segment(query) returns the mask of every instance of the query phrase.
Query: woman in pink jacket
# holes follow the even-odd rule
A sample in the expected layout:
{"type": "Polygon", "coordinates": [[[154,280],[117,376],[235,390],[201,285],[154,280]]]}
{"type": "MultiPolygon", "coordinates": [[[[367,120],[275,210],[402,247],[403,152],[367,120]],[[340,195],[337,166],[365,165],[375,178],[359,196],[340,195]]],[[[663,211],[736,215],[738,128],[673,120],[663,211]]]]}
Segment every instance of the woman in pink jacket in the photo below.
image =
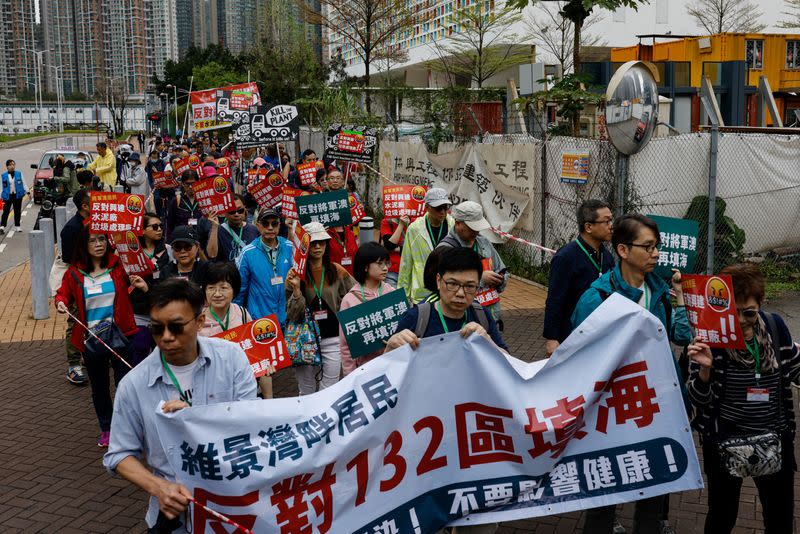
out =
{"type": "MultiPolygon", "coordinates": [[[[357,282],[343,298],[339,310],[344,310],[358,305],[383,295],[396,289],[384,282],[391,264],[389,250],[375,242],[370,242],[359,247],[355,255],[353,266],[353,276],[357,282]]],[[[357,358],[352,358],[340,324],[339,339],[343,374],[347,375],[361,365],[383,353],[383,350],[357,358]]]]}

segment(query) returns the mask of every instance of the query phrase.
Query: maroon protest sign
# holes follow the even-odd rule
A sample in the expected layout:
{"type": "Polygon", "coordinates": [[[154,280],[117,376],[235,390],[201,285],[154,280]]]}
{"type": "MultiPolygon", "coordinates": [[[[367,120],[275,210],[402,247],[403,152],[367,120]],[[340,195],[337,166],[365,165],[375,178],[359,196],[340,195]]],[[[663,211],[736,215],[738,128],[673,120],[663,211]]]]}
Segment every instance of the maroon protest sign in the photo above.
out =
{"type": "Polygon", "coordinates": [[[180,176],[186,171],[191,169],[189,162],[189,158],[179,158],[174,160],[172,166],[172,171],[175,176],[180,176]]]}
{"type": "Polygon", "coordinates": [[[227,158],[219,158],[214,161],[217,166],[218,173],[222,176],[227,179],[231,178],[232,174],[232,170],[230,166],[230,160],[227,158]]]}
{"type": "Polygon", "coordinates": [[[405,185],[383,186],[383,200],[384,216],[388,218],[398,218],[404,216],[415,218],[421,216],[425,213],[425,206],[424,199],[427,189],[423,186],[405,185]]]}
{"type": "Polygon", "coordinates": [[[140,195],[134,195],[122,193],[91,191],[90,196],[90,233],[110,233],[130,231],[140,236],[143,232],[144,208],[144,197],[140,195]]]}
{"type": "Polygon", "coordinates": [[[268,178],[260,181],[249,187],[248,190],[261,208],[273,208],[281,204],[283,200],[283,192],[285,183],[279,173],[271,173],[268,178]]]}
{"type": "Polygon", "coordinates": [[[115,247],[124,269],[128,275],[136,275],[144,277],[150,275],[154,270],[154,265],[144,252],[139,240],[135,233],[131,231],[119,232],[110,234],[111,240],[115,247]]]}
{"type": "Polygon", "coordinates": [[[361,204],[351,192],[348,196],[348,199],[352,221],[352,224],[356,224],[365,217],[365,212],[361,204]]]}
{"type": "Polygon", "coordinates": [[[304,186],[308,186],[312,185],[316,183],[316,176],[318,168],[316,162],[309,162],[297,165],[297,170],[299,174],[300,183],[304,186]]]}
{"type": "Polygon", "coordinates": [[[733,293],[731,276],[725,275],[694,275],[682,274],[682,284],[685,304],[690,325],[703,342],[714,348],[745,349],[745,342],[738,319],[737,311],[733,293]]]}
{"type": "Polygon", "coordinates": [[[262,180],[267,175],[268,169],[264,168],[256,168],[247,170],[248,180],[248,189],[254,185],[262,180]]]}
{"type": "Polygon", "coordinates": [[[195,193],[196,200],[202,212],[207,216],[215,214],[224,213],[235,209],[235,201],[228,180],[220,176],[218,176],[196,182],[192,186],[195,193]]]}
{"type": "Polygon", "coordinates": [[[310,246],[310,234],[296,221],[292,232],[291,239],[294,247],[293,264],[293,268],[302,281],[305,275],[308,254],[310,246]]]}
{"type": "Polygon", "coordinates": [[[273,314],[266,317],[252,321],[235,328],[220,333],[213,336],[239,344],[246,354],[256,378],[267,374],[270,366],[277,370],[291,366],[291,361],[277,316],[273,314]]]}
{"type": "Polygon", "coordinates": [[[154,185],[156,189],[172,189],[176,188],[180,186],[179,182],[173,177],[173,173],[169,171],[160,172],[155,170],[152,174],[154,185]]]}
{"type": "Polygon", "coordinates": [[[283,187],[283,195],[281,211],[284,219],[291,220],[297,220],[299,219],[295,198],[303,193],[303,190],[290,187],[283,187]]]}
{"type": "Polygon", "coordinates": [[[200,158],[197,154],[193,154],[188,157],[188,164],[190,169],[196,171],[200,168],[201,164],[200,158]]]}

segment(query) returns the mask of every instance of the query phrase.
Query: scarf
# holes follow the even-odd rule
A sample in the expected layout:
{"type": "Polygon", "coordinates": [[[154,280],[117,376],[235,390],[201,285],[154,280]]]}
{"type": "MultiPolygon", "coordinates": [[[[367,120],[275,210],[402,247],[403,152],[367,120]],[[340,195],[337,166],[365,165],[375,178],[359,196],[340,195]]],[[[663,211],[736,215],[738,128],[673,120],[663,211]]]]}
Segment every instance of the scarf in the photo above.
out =
{"type": "MultiPolygon", "coordinates": [[[[754,326],[754,333],[753,340],[757,343],[760,352],[761,366],[761,370],[762,374],[769,373],[778,369],[777,355],[774,350],[771,337],[760,314],[757,322],[754,326]]],[[[740,350],[732,349],[725,349],[729,359],[745,367],[751,368],[755,368],[755,358],[746,347],[740,350]]]]}

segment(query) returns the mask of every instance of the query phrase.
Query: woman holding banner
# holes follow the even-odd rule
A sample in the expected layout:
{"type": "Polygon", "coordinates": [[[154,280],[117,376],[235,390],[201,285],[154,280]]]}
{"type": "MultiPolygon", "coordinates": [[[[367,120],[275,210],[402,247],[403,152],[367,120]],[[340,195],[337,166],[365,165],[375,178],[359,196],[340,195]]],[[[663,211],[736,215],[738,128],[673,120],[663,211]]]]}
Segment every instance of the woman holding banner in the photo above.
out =
{"type": "Polygon", "coordinates": [[[75,304],[77,309],[76,324],[72,331],[70,342],[83,355],[90,382],[93,402],[101,431],[100,437],[97,443],[99,447],[108,447],[113,408],[110,390],[109,367],[113,367],[115,384],[119,382],[131,367],[123,358],[128,354],[129,338],[138,332],[129,298],[129,279],[119,259],[103,234],[90,234],[89,227],[85,226],[81,230],[76,241],[73,262],[63,276],[61,285],[55,297],[56,307],[59,313],[68,313],[69,305],[75,304]],[[86,327],[114,350],[115,354],[86,331],[86,327]]]}
{"type": "Polygon", "coordinates": [[[340,265],[331,261],[328,245],[331,239],[322,224],[318,222],[310,222],[303,226],[310,238],[307,269],[303,281],[293,269],[289,272],[286,283],[287,305],[287,321],[298,324],[305,322],[307,313],[318,324],[320,335],[320,346],[322,358],[322,378],[318,380],[316,367],[311,365],[295,367],[300,395],[307,395],[335,384],[339,379],[341,368],[341,357],[339,343],[339,324],[336,314],[344,297],[353,286],[355,282],[348,272],[340,265]]]}
{"type": "Polygon", "coordinates": [[[745,349],[710,349],[698,336],[688,348],[690,361],[688,388],[690,400],[697,410],[692,426],[700,433],[707,482],[708,512],[705,523],[705,533],[729,533],[735,527],[743,478],[752,476],[762,505],[764,526],[767,533],[793,533],[795,460],[794,453],[795,423],[791,385],[800,375],[800,354],[783,319],[779,315],[761,311],[765,290],[765,282],[757,264],[739,264],[724,268],[719,274],[731,276],[739,323],[745,340],[745,349]]]}
{"type": "MultiPolygon", "coordinates": [[[[369,242],[360,247],[354,258],[354,277],[357,282],[343,298],[339,310],[344,310],[377,298],[394,290],[392,286],[385,282],[391,262],[389,251],[377,243],[369,242]]],[[[347,375],[361,365],[382,354],[384,350],[357,358],[352,358],[340,324],[339,335],[339,342],[343,374],[347,375]]]]}

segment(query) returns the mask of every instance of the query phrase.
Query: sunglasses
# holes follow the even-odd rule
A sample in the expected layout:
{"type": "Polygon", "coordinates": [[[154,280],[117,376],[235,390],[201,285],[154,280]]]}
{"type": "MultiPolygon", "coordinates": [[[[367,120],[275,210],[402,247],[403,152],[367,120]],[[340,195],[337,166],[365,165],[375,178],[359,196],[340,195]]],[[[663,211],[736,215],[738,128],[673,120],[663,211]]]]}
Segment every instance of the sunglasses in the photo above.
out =
{"type": "Polygon", "coordinates": [[[154,224],[148,225],[148,227],[153,229],[154,230],[160,230],[164,228],[164,225],[160,223],[156,223],[154,224]]]}
{"type": "Polygon", "coordinates": [[[440,212],[442,211],[446,211],[450,209],[450,205],[446,204],[436,207],[431,206],[431,208],[435,210],[440,212]]]}
{"type": "Polygon", "coordinates": [[[181,242],[179,242],[172,245],[173,250],[178,252],[189,251],[195,245],[191,243],[181,242]]]}
{"type": "Polygon", "coordinates": [[[280,227],[280,222],[281,221],[272,219],[270,220],[266,220],[261,224],[265,227],[273,227],[277,228],[280,227]]]}
{"type": "Polygon", "coordinates": [[[759,312],[757,311],[759,310],[751,309],[745,309],[743,310],[738,310],[739,312],[744,318],[749,319],[753,319],[757,317],[759,312]]]}
{"type": "Polygon", "coordinates": [[[199,315],[197,315],[191,320],[183,322],[172,321],[165,324],[151,322],[148,326],[148,329],[153,336],[162,336],[168,328],[173,335],[178,336],[183,334],[185,326],[196,320],[199,315]]]}
{"type": "Polygon", "coordinates": [[[238,214],[240,215],[245,213],[247,209],[243,208],[239,208],[239,209],[233,211],[227,212],[227,215],[231,215],[238,214]]]}

